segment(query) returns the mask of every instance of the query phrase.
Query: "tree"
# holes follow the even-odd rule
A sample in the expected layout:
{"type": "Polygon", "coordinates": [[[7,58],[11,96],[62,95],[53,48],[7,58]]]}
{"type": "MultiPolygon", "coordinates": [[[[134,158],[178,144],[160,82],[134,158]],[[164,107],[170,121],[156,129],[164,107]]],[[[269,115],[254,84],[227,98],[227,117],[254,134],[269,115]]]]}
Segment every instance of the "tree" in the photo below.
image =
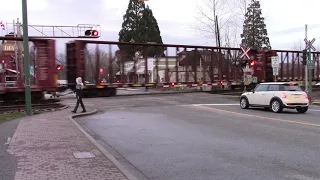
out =
{"type": "MultiPolygon", "coordinates": [[[[215,40],[215,45],[218,46],[218,29],[221,33],[221,30],[229,23],[233,14],[227,13],[230,12],[228,7],[231,1],[229,0],[202,0],[202,4],[198,8],[199,17],[196,17],[197,21],[201,22],[200,23],[200,24],[197,28],[204,36],[204,38],[209,39],[211,40],[209,41],[215,40]],[[219,25],[219,29],[216,28],[218,23],[219,25]]],[[[224,40],[222,40],[222,44],[224,44],[224,40]]],[[[224,37],[224,35],[221,36],[224,37]]]]}
{"type": "MultiPolygon", "coordinates": [[[[153,15],[153,13],[151,9],[150,9],[148,5],[147,7],[143,12],[143,18],[141,19],[140,26],[145,28],[141,30],[143,31],[145,35],[145,41],[143,42],[148,42],[160,44],[164,44],[163,43],[160,30],[156,19],[153,15]]],[[[153,46],[149,46],[147,52],[148,50],[148,57],[153,57],[156,55],[162,55],[164,50],[164,47],[158,47],[160,46],[155,47],[153,46]]]]}
{"type": "MultiPolygon", "coordinates": [[[[153,15],[152,11],[149,7],[145,7],[144,1],[134,0],[130,0],[128,6],[126,13],[123,18],[122,28],[119,33],[119,42],[147,42],[158,43],[163,44],[162,39],[160,35],[160,32],[157,21],[153,15]]],[[[143,51],[143,47],[123,46],[123,45],[119,47],[125,58],[125,61],[131,60],[134,55],[136,51],[143,51]]],[[[160,48],[148,48],[148,56],[152,56],[163,52],[160,48]]]]}
{"type": "Polygon", "coordinates": [[[56,60],[56,64],[62,65],[63,69],[62,67],[62,71],[61,69],[58,74],[59,75],[59,79],[63,80],[67,79],[67,74],[66,59],[66,55],[62,53],[61,53],[57,55],[56,60]]]}
{"type": "Polygon", "coordinates": [[[293,45],[292,50],[301,51],[304,49],[304,45],[302,40],[297,40],[299,41],[295,41],[293,45]]]}
{"type": "Polygon", "coordinates": [[[245,18],[243,28],[243,32],[241,35],[242,41],[242,45],[243,45],[250,48],[257,49],[271,49],[269,38],[268,38],[266,26],[264,22],[264,18],[262,16],[262,11],[261,9],[259,0],[252,0],[251,3],[247,9],[247,11],[245,15],[245,18]]]}
{"type": "Polygon", "coordinates": [[[117,72],[119,71],[119,68],[118,68],[115,60],[116,58],[115,54],[109,53],[104,50],[100,49],[97,45],[95,49],[93,49],[85,48],[85,59],[86,73],[85,71],[86,76],[86,80],[90,82],[95,82],[95,77],[97,77],[100,79],[105,79],[108,81],[110,76],[115,77],[117,72]],[[100,69],[104,69],[102,73],[99,73],[100,69]],[[112,73],[110,70],[110,66],[112,66],[112,73]],[[98,63],[97,61],[98,58],[98,63]]]}
{"type": "Polygon", "coordinates": [[[248,0],[202,0],[200,5],[198,7],[198,15],[195,19],[200,23],[196,23],[195,29],[200,32],[205,39],[210,41],[210,44],[214,44],[217,46],[219,45],[217,40],[218,34],[217,28],[216,27],[218,23],[219,29],[218,27],[220,38],[220,42],[221,46],[232,47],[239,46],[240,43],[239,36],[241,33],[242,26],[244,13],[246,11],[246,7],[248,0]],[[217,21],[216,17],[217,15],[217,21]]]}

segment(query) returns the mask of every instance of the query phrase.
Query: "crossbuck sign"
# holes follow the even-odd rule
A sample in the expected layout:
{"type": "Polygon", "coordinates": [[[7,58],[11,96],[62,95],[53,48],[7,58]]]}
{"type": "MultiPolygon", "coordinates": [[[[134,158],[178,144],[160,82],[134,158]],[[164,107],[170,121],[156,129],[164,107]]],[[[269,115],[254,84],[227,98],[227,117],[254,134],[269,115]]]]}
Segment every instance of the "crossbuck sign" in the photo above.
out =
{"type": "Polygon", "coordinates": [[[310,41],[309,41],[306,39],[304,39],[305,42],[307,46],[306,49],[309,49],[310,48],[314,51],[316,51],[316,49],[313,45],[313,43],[314,43],[316,39],[314,38],[310,41]]]}
{"type": "Polygon", "coordinates": [[[249,60],[250,58],[248,54],[248,53],[251,49],[252,48],[245,49],[245,47],[241,45],[240,46],[241,50],[242,48],[243,54],[241,54],[240,58],[242,59],[245,55],[249,60]]]}

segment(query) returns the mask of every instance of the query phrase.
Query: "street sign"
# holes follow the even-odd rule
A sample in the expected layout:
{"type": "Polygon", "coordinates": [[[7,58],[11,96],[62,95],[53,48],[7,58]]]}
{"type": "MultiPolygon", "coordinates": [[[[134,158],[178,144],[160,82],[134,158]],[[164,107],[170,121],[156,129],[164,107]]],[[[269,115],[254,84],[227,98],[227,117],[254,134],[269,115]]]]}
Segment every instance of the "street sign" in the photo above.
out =
{"type": "Polygon", "coordinates": [[[316,49],[313,45],[313,43],[314,43],[316,39],[314,38],[310,41],[309,41],[306,39],[304,39],[305,42],[307,47],[305,48],[307,49],[311,48],[313,51],[316,51],[316,49]]]}
{"type": "Polygon", "coordinates": [[[30,75],[32,75],[33,77],[34,73],[34,69],[33,65],[30,65],[30,69],[29,67],[30,71],[30,75]]]}
{"type": "Polygon", "coordinates": [[[279,68],[280,67],[273,67],[273,76],[278,76],[279,68]]]}
{"type": "Polygon", "coordinates": [[[307,63],[308,69],[314,69],[314,64],[313,60],[308,60],[307,63]]]}
{"type": "Polygon", "coordinates": [[[250,85],[252,82],[252,75],[245,75],[244,78],[244,84],[246,85],[250,85]]]}
{"type": "Polygon", "coordinates": [[[153,65],[154,60],[152,59],[148,59],[148,71],[153,71],[154,63],[153,65]]]}
{"type": "Polygon", "coordinates": [[[243,54],[239,57],[242,58],[245,56],[249,59],[250,59],[250,58],[248,54],[248,53],[251,49],[252,48],[245,49],[245,47],[240,45],[241,50],[242,48],[243,54]]]}
{"type": "Polygon", "coordinates": [[[272,67],[277,67],[278,69],[279,65],[279,60],[278,56],[272,56],[271,59],[271,63],[272,67]]]}
{"type": "Polygon", "coordinates": [[[246,73],[250,73],[252,75],[254,72],[254,70],[247,65],[244,69],[243,67],[243,72],[246,73]]]}
{"type": "Polygon", "coordinates": [[[256,76],[253,76],[252,79],[252,83],[257,83],[258,79],[256,76]]]}

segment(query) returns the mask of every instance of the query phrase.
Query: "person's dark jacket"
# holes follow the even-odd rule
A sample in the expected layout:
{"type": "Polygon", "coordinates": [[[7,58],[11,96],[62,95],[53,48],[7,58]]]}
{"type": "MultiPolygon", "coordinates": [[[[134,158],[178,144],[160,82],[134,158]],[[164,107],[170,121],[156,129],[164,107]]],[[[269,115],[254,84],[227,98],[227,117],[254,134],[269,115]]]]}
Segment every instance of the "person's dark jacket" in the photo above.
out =
{"type": "Polygon", "coordinates": [[[83,98],[83,88],[81,84],[77,84],[76,87],[76,97],[79,98],[83,98]]]}

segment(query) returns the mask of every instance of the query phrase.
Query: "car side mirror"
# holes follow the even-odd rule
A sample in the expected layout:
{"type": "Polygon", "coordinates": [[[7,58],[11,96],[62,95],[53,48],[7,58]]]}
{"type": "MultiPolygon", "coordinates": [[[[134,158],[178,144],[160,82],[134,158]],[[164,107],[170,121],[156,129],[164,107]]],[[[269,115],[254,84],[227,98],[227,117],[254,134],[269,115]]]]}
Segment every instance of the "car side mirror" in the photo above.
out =
{"type": "Polygon", "coordinates": [[[253,88],[251,91],[253,94],[255,92],[253,88]]]}

